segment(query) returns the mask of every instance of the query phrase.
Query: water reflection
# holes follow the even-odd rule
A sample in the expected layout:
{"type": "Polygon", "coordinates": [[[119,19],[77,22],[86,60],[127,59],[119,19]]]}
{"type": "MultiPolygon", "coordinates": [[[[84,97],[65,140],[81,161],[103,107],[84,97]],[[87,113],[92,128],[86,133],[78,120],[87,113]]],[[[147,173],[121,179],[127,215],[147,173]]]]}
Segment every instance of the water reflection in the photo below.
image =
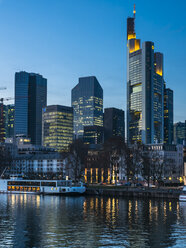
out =
{"type": "Polygon", "coordinates": [[[117,198],[81,197],[65,197],[29,195],[14,195],[0,195],[0,247],[74,247],[133,247],[184,247],[186,234],[186,203],[180,203],[176,201],[127,199],[117,198]]]}

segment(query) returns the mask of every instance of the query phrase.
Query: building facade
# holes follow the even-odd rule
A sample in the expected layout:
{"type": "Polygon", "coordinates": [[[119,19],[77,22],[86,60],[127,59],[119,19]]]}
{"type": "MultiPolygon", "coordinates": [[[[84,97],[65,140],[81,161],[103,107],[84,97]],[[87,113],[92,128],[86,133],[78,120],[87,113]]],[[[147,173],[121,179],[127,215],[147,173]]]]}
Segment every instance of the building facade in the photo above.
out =
{"type": "Polygon", "coordinates": [[[123,110],[115,108],[105,108],[104,111],[104,130],[105,136],[104,134],[105,141],[111,137],[114,136],[119,136],[125,139],[125,127],[124,112],[123,110]]]}
{"type": "Polygon", "coordinates": [[[164,140],[164,91],[163,68],[163,54],[158,52],[154,52],[154,43],[150,41],[144,42],[141,47],[141,41],[138,39],[136,39],[135,26],[135,12],[133,17],[127,18],[127,140],[129,144],[140,143],[147,144],[158,143],[162,143],[164,140]]]}
{"type": "Polygon", "coordinates": [[[53,148],[57,151],[61,152],[68,151],[69,147],[73,140],[73,108],[71,107],[56,105],[51,105],[43,109],[43,114],[42,135],[42,140],[43,146],[53,148]]]}
{"type": "Polygon", "coordinates": [[[71,98],[71,104],[73,108],[74,118],[74,137],[77,138],[83,138],[84,128],[84,126],[98,126],[103,127],[103,90],[96,77],[92,76],[88,77],[79,78],[79,83],[72,89],[71,98]]]}
{"type": "Polygon", "coordinates": [[[1,117],[0,126],[0,138],[1,142],[4,142],[6,138],[9,138],[14,136],[14,113],[15,109],[14,104],[6,105],[4,105],[0,104],[0,113],[1,117]]]}
{"type": "Polygon", "coordinates": [[[165,87],[164,92],[164,143],[168,144],[172,144],[173,142],[173,91],[170,89],[165,87]]]}
{"type": "Polygon", "coordinates": [[[84,129],[84,134],[83,136],[84,144],[90,145],[88,144],[95,144],[95,145],[99,144],[103,144],[104,142],[104,129],[103,127],[95,126],[85,126],[84,129]]]}
{"type": "Polygon", "coordinates": [[[22,71],[15,74],[15,120],[14,135],[25,135],[31,139],[32,144],[41,145],[42,139],[42,108],[46,107],[47,101],[47,80],[38,74],[25,72],[22,71]]]}
{"type": "Polygon", "coordinates": [[[174,143],[176,144],[180,144],[185,146],[186,144],[186,121],[184,122],[179,122],[174,124],[174,143]]]}
{"type": "MultiPolygon", "coordinates": [[[[183,181],[184,168],[183,165],[183,147],[182,145],[168,144],[149,144],[145,146],[145,150],[148,152],[149,156],[151,159],[151,167],[155,166],[159,168],[159,170],[163,170],[161,172],[157,171],[161,176],[162,181],[166,183],[172,184],[173,183],[177,184],[183,181]]],[[[153,171],[156,170],[153,167],[153,171]]]]}

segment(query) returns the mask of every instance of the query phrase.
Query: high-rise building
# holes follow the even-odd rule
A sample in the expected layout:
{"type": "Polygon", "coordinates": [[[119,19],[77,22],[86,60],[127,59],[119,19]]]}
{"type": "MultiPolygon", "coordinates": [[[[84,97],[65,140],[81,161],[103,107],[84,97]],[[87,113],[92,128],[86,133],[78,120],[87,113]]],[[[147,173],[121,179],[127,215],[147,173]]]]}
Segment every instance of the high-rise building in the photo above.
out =
{"type": "Polygon", "coordinates": [[[47,101],[47,79],[43,78],[42,76],[38,74],[21,71],[15,74],[15,120],[14,135],[24,135],[31,139],[31,143],[37,145],[41,145],[42,139],[42,108],[46,107],[47,101]]]}
{"type": "Polygon", "coordinates": [[[5,141],[6,136],[5,127],[5,105],[2,103],[0,103],[0,143],[5,141]]]}
{"type": "Polygon", "coordinates": [[[42,142],[44,146],[48,147],[53,148],[57,151],[61,152],[68,151],[69,147],[73,140],[73,108],[71,107],[56,105],[53,105],[49,106],[45,107],[47,108],[43,108],[43,114],[42,135],[42,142]]]}
{"type": "Polygon", "coordinates": [[[6,138],[9,138],[14,136],[14,113],[15,107],[14,109],[14,104],[6,105],[5,105],[1,103],[0,106],[0,142],[4,142],[6,138]]]}
{"type": "Polygon", "coordinates": [[[170,89],[165,86],[164,93],[164,143],[171,144],[172,144],[173,140],[173,90],[170,89]]]}
{"type": "Polygon", "coordinates": [[[6,138],[10,138],[14,136],[14,118],[15,106],[14,104],[10,104],[8,105],[4,105],[5,111],[5,136],[6,138]]]}
{"type": "Polygon", "coordinates": [[[84,136],[83,134],[84,144],[90,145],[88,144],[95,144],[95,145],[99,144],[103,144],[104,142],[104,128],[99,126],[85,126],[84,129],[84,136]]]}
{"type": "Polygon", "coordinates": [[[174,124],[174,143],[176,144],[180,144],[185,146],[186,144],[186,121],[184,122],[179,122],[174,124]]]}
{"type": "Polygon", "coordinates": [[[147,144],[154,143],[162,143],[164,139],[164,115],[163,111],[164,107],[164,98],[163,63],[163,55],[158,52],[154,53],[154,43],[150,41],[144,42],[141,47],[140,43],[141,43],[139,39],[136,39],[135,26],[135,9],[134,12],[134,17],[127,18],[127,137],[128,143],[132,144],[136,142],[147,144]]]}
{"type": "Polygon", "coordinates": [[[114,136],[119,136],[125,139],[125,127],[124,116],[124,112],[122,109],[112,108],[105,108],[104,111],[104,123],[105,141],[111,137],[114,136]]]}
{"type": "Polygon", "coordinates": [[[71,99],[71,103],[73,108],[74,116],[74,134],[75,138],[83,138],[84,126],[98,126],[102,127],[103,125],[103,90],[101,86],[95,76],[89,76],[91,77],[87,77],[79,78],[79,82],[72,90],[71,99]]]}

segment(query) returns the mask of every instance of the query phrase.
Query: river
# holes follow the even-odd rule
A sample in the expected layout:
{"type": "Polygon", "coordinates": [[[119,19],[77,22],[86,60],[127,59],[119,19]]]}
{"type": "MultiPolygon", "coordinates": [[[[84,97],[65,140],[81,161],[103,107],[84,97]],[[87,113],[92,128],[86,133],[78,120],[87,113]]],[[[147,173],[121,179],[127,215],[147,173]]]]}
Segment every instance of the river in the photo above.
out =
{"type": "Polygon", "coordinates": [[[175,200],[134,199],[91,197],[71,197],[28,195],[11,194],[13,195],[0,194],[0,247],[6,248],[13,247],[17,248],[34,247],[50,248],[63,247],[83,248],[122,247],[142,248],[149,247],[186,247],[186,203],[181,204],[175,200]]]}

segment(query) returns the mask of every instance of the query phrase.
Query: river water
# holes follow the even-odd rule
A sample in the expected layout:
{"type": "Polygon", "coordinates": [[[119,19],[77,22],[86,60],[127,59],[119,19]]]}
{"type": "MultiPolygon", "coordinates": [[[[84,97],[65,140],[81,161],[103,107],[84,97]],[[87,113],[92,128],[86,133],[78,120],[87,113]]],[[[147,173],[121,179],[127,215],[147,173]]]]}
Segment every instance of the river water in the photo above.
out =
{"type": "Polygon", "coordinates": [[[26,195],[12,195],[0,194],[0,248],[19,247],[19,248],[30,247],[72,247],[76,248],[80,247],[84,248],[109,247],[156,247],[186,247],[186,203],[181,204],[175,200],[152,200],[113,198],[91,197],[68,197],[52,196],[26,195]]]}

